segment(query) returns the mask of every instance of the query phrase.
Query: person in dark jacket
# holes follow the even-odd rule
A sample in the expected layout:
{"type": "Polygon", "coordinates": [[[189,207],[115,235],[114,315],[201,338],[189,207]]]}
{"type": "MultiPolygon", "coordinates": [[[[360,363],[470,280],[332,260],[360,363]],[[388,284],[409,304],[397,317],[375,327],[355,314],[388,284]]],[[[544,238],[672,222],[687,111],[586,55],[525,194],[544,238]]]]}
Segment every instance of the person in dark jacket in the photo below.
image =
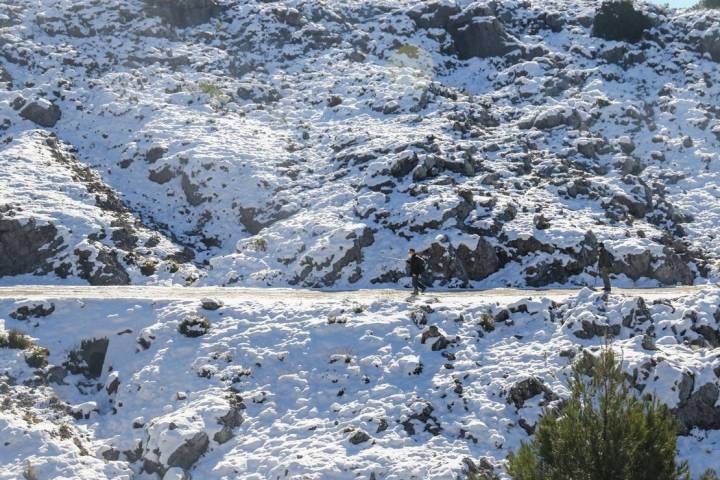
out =
{"type": "Polygon", "coordinates": [[[418,294],[420,289],[423,293],[426,289],[426,286],[422,282],[420,277],[425,271],[425,261],[417,255],[415,249],[410,249],[408,260],[407,258],[408,269],[412,278],[413,292],[414,296],[418,294]]]}
{"type": "Polygon", "coordinates": [[[598,269],[599,273],[602,278],[604,287],[603,288],[604,291],[609,292],[611,291],[611,285],[609,277],[609,272],[611,265],[612,259],[610,254],[605,247],[604,243],[600,242],[598,246],[598,269]]]}

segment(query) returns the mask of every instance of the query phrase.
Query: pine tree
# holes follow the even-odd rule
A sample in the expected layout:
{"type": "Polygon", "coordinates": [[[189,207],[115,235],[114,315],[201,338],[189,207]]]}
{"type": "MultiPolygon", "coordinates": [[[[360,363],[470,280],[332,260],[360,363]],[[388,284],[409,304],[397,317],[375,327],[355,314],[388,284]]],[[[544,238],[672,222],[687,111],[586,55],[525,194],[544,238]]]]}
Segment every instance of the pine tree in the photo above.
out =
{"type": "Polygon", "coordinates": [[[571,381],[571,397],[559,411],[548,410],[539,422],[533,439],[529,444],[524,442],[516,453],[509,456],[508,472],[514,480],[671,480],[687,478],[687,463],[675,464],[677,450],[675,424],[668,409],[653,399],[639,399],[630,392],[629,384],[612,350],[606,347],[598,357],[592,357],[588,368],[579,363],[574,366],[571,381]]]}

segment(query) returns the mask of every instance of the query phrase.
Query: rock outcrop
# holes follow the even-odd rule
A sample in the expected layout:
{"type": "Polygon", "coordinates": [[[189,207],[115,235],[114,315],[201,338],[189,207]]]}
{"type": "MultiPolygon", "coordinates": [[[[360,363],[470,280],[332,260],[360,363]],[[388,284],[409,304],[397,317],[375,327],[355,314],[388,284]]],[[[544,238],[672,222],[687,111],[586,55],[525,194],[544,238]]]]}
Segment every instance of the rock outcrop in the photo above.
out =
{"type": "Polygon", "coordinates": [[[158,16],[172,25],[181,28],[193,26],[208,22],[212,18],[221,13],[224,9],[214,0],[144,0],[147,6],[147,10],[149,14],[158,16]]]}
{"type": "Polygon", "coordinates": [[[13,210],[9,207],[0,207],[0,277],[32,273],[44,274],[53,271],[52,258],[66,248],[62,238],[53,224],[32,219],[22,219],[14,218],[13,210]]]}
{"type": "Polygon", "coordinates": [[[20,109],[19,114],[23,118],[33,122],[42,127],[51,128],[61,119],[61,109],[54,103],[45,99],[38,99],[27,104],[20,109]]]}

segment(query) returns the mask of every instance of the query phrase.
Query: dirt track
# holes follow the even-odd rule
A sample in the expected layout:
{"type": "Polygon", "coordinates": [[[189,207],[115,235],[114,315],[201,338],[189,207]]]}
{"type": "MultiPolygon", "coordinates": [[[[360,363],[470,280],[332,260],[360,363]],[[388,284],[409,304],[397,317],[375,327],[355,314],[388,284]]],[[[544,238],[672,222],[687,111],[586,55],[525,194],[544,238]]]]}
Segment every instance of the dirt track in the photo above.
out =
{"type": "MultiPolygon", "coordinates": [[[[0,287],[0,299],[94,299],[195,300],[205,297],[212,297],[227,301],[240,301],[244,300],[261,301],[323,301],[349,299],[350,300],[405,299],[409,298],[409,290],[397,289],[374,289],[335,291],[279,288],[202,287],[160,286],[107,286],[103,287],[81,286],[56,286],[52,285],[32,286],[17,286],[0,287]]],[[[468,302],[474,299],[485,302],[496,299],[507,301],[514,298],[545,297],[560,299],[577,294],[580,288],[556,289],[529,289],[499,288],[486,290],[440,290],[428,292],[420,297],[437,298],[443,301],[459,301],[468,302]]],[[[678,286],[680,287],[614,289],[613,294],[651,298],[677,297],[698,292],[709,286],[678,286]]]]}

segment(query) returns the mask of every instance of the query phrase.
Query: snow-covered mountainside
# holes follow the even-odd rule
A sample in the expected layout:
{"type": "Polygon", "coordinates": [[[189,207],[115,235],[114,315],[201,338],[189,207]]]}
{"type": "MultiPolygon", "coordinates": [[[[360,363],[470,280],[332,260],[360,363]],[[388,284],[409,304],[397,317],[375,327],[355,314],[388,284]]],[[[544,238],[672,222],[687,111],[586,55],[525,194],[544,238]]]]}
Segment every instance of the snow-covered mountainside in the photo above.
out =
{"type": "Polygon", "coordinates": [[[597,2],[551,0],[494,2],[394,0],[344,1],[178,0],[39,0],[8,0],[0,5],[0,272],[1,282],[180,283],[231,285],[369,286],[395,282],[404,274],[401,258],[412,245],[428,258],[434,279],[453,286],[594,284],[596,244],[603,240],[613,256],[612,272],[619,284],[692,284],[718,279],[720,255],[716,234],[720,220],[720,85],[716,80],[720,58],[720,15],[711,11],[677,11],[640,3],[652,26],[638,43],[610,41],[591,35],[597,2]]]}
{"type": "Polygon", "coordinates": [[[695,479],[708,467],[720,468],[720,289],[708,289],[683,298],[656,300],[600,294],[584,289],[564,302],[539,298],[514,301],[495,299],[402,301],[382,298],[352,301],[295,298],[234,302],[92,300],[0,301],[0,479],[36,478],[41,479],[185,479],[188,472],[194,479],[465,479],[468,472],[484,472],[480,479],[508,478],[503,467],[507,454],[530,436],[543,408],[566,399],[570,365],[598,352],[609,336],[638,394],[652,394],[671,408],[678,423],[680,459],[688,459],[695,479]]]}

